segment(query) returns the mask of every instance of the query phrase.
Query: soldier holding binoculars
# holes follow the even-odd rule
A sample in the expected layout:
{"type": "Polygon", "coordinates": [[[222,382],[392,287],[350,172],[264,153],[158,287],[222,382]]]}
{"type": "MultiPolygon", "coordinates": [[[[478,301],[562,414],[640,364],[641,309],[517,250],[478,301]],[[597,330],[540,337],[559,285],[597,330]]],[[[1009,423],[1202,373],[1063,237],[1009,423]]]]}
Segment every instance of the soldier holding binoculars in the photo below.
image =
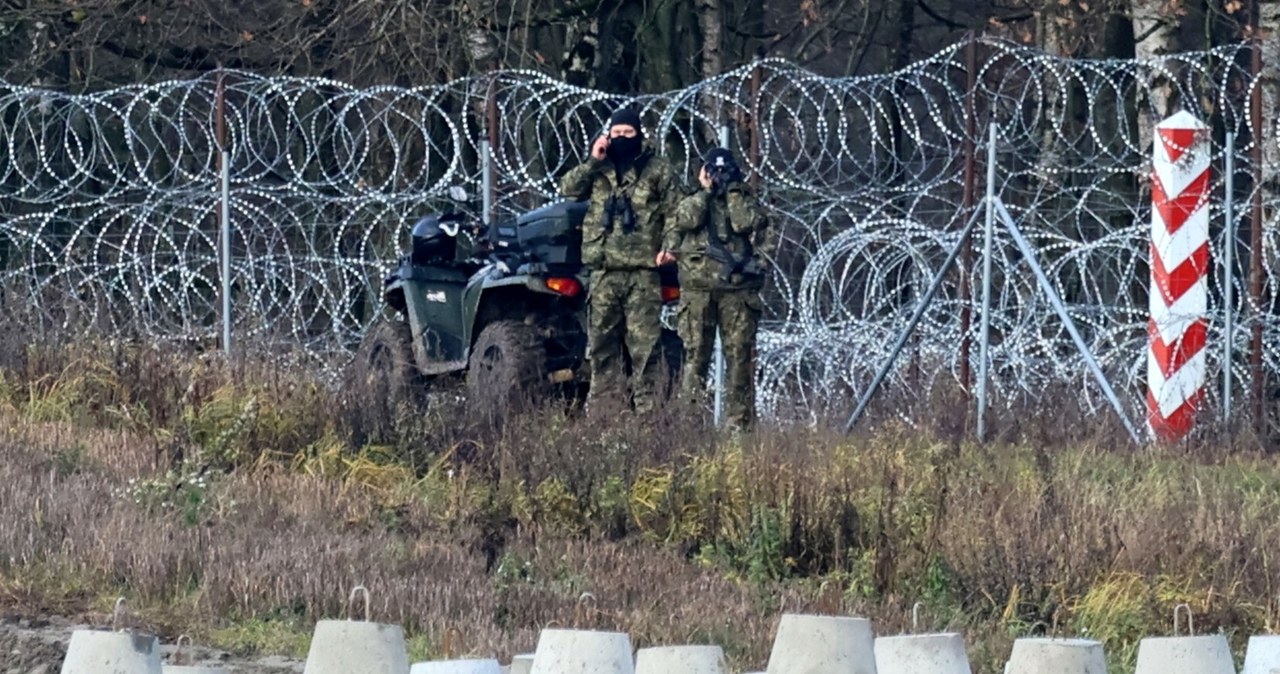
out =
{"type": "Polygon", "coordinates": [[[704,394],[715,334],[719,327],[725,359],[725,422],[742,430],[754,424],[756,334],[763,307],[760,295],[768,269],[764,257],[772,253],[773,243],[768,220],[729,150],[717,148],[707,154],[698,179],[703,189],[679,202],[673,224],[664,237],[664,250],[655,261],[677,259],[681,289],[678,330],[685,347],[681,393],[697,403],[704,394]]]}

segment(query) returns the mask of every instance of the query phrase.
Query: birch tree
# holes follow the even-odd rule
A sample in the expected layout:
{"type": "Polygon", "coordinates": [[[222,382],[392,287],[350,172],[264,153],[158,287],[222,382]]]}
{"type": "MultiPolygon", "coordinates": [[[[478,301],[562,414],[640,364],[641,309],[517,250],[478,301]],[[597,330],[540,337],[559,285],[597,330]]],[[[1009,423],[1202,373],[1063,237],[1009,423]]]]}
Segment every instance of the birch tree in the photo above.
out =
{"type": "Polygon", "coordinates": [[[1178,51],[1177,32],[1179,17],[1186,14],[1182,0],[1131,0],[1131,13],[1135,38],[1135,57],[1145,62],[1146,83],[1148,97],[1146,106],[1139,104],[1137,121],[1141,148],[1149,148],[1153,142],[1154,125],[1174,112],[1174,82],[1177,74],[1170,70],[1171,64],[1163,58],[1178,51]]]}

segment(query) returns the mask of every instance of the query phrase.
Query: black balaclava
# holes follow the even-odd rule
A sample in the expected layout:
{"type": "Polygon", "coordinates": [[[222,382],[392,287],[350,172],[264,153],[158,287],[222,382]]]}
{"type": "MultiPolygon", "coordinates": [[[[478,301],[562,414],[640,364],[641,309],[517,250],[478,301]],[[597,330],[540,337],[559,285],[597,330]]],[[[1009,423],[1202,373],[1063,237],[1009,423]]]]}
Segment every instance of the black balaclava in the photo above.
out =
{"type": "Polygon", "coordinates": [[[621,170],[630,166],[640,154],[643,148],[644,137],[639,113],[632,108],[624,108],[616,111],[610,119],[609,124],[610,129],[618,125],[629,125],[636,129],[636,137],[615,137],[610,139],[607,155],[621,170]]]}

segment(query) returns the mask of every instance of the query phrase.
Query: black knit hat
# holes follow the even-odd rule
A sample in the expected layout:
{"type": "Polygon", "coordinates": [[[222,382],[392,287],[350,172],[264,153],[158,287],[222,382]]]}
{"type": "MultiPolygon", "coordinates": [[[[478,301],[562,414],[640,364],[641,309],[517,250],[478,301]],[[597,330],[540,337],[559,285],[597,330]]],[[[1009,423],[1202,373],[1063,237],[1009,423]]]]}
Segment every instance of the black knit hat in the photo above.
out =
{"type": "Polygon", "coordinates": [[[642,134],[641,118],[638,110],[633,107],[627,107],[621,108],[614,112],[609,121],[609,128],[619,125],[628,125],[633,127],[637,132],[642,134]]]}
{"type": "Polygon", "coordinates": [[[724,168],[737,167],[736,159],[731,151],[725,148],[716,147],[710,150],[705,156],[704,161],[704,165],[709,169],[720,167],[724,168]]]}

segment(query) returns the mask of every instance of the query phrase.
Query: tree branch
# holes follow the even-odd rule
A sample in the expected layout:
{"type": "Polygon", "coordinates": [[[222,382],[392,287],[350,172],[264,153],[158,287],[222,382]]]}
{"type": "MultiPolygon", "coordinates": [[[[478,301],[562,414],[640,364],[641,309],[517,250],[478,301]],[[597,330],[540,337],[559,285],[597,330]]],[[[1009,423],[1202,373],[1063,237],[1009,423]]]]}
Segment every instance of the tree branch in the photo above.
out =
{"type": "Polygon", "coordinates": [[[1023,12],[1016,14],[1009,15],[1002,17],[992,17],[996,22],[1003,23],[1009,23],[1029,20],[1034,18],[1034,13],[1030,12],[1023,12]]]}
{"type": "Polygon", "coordinates": [[[969,27],[943,17],[934,10],[923,0],[916,0],[917,6],[921,8],[927,15],[946,26],[955,29],[964,29],[969,27]]]}
{"type": "Polygon", "coordinates": [[[744,30],[731,25],[726,27],[737,36],[739,37],[757,40],[771,40],[778,34],[773,32],[767,33],[756,33],[744,30]]]}
{"type": "Polygon", "coordinates": [[[487,18],[481,18],[479,22],[481,27],[487,30],[498,32],[507,32],[517,25],[521,27],[542,28],[553,26],[576,16],[588,16],[599,11],[605,0],[579,0],[579,2],[566,5],[544,16],[531,17],[517,24],[508,25],[491,21],[487,18]]]}
{"type": "MultiPolygon", "coordinates": [[[[826,27],[820,27],[801,41],[800,45],[794,50],[794,60],[803,61],[803,56],[809,45],[820,35],[826,32],[826,27]]],[[[844,14],[848,4],[848,0],[841,0],[840,5],[830,14],[834,16],[840,16],[844,14]]]]}
{"type": "MultiPolygon", "coordinates": [[[[217,70],[219,59],[206,48],[187,49],[179,47],[170,47],[168,55],[147,52],[109,40],[103,40],[100,45],[104,50],[121,58],[138,61],[151,65],[176,70],[207,72],[217,70]]],[[[279,64],[269,65],[247,61],[238,57],[230,56],[221,59],[223,67],[233,69],[254,69],[273,68],[279,64]]]]}
{"type": "MultiPolygon", "coordinates": [[[[847,75],[855,75],[860,72],[865,59],[869,53],[874,43],[873,39],[868,38],[863,40],[861,52],[857,55],[856,64],[851,61],[851,65],[848,69],[847,75]]],[[[874,36],[879,28],[883,16],[886,12],[875,12],[875,17],[870,29],[864,34],[870,36],[874,36]]]]}
{"type": "Polygon", "coordinates": [[[1160,30],[1169,28],[1169,25],[1159,17],[1153,23],[1151,27],[1146,30],[1143,34],[1134,38],[1134,44],[1140,44],[1160,30]]]}

